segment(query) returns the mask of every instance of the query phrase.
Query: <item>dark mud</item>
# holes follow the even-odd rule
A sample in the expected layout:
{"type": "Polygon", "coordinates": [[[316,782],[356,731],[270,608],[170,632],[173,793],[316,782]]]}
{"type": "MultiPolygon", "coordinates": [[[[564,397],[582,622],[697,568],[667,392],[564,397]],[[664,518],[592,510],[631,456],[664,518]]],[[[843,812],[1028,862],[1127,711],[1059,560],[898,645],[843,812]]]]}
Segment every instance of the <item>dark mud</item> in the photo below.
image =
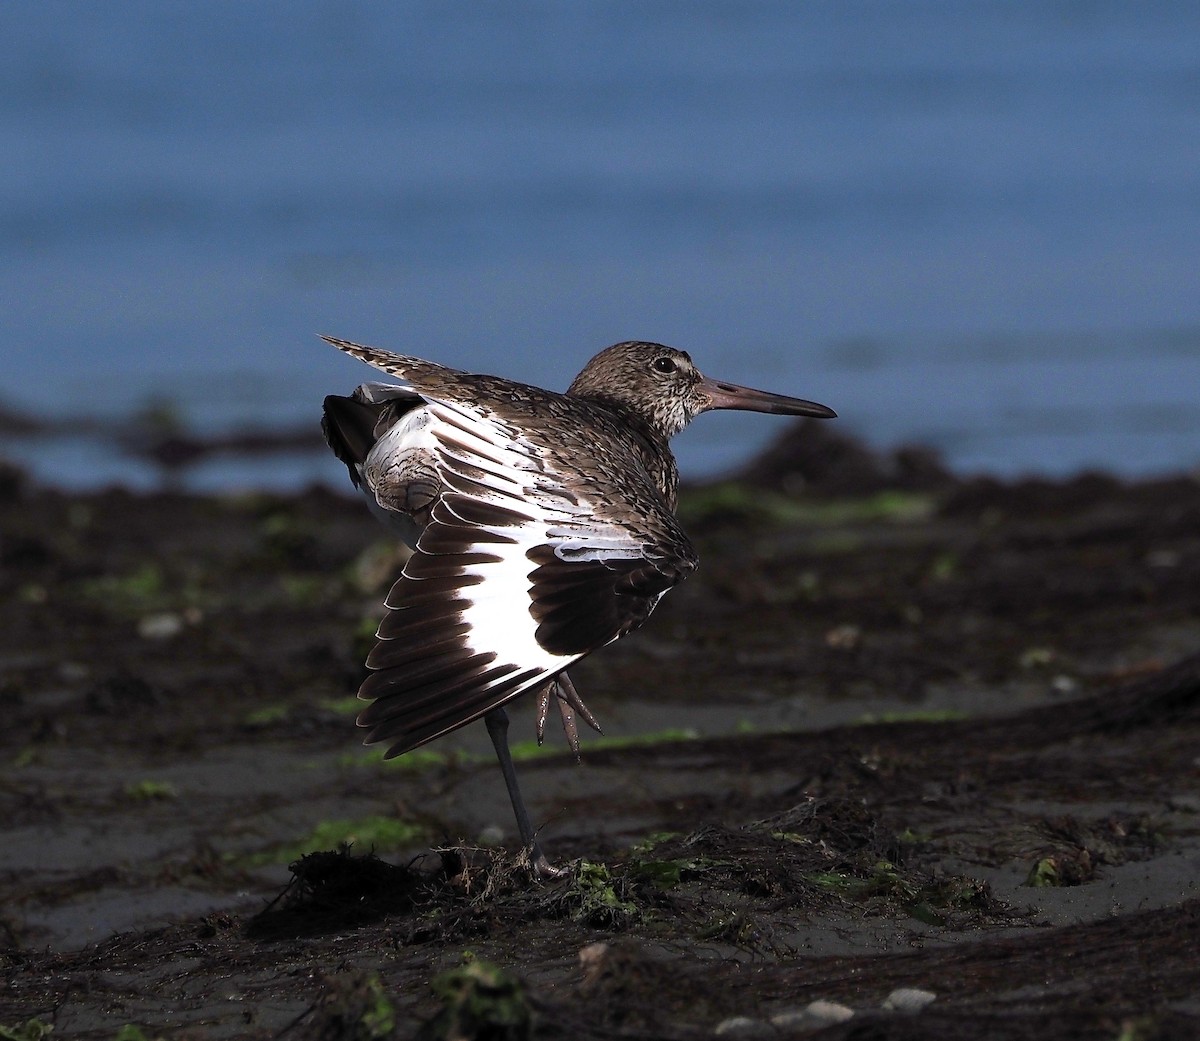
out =
{"type": "MultiPolygon", "coordinates": [[[[319,490],[296,496],[64,495],[0,473],[0,712],[0,888],[0,1026],[53,1035],[206,1038],[454,1036],[945,1038],[1195,1038],[1200,1032],[1200,482],[1187,476],[1128,485],[1097,474],[1063,482],[955,481],[925,452],[879,457],[834,441],[815,451],[779,446],[737,482],[691,489],[681,510],[702,554],[701,572],[665,600],[646,629],[572,670],[606,737],[587,735],[578,767],[558,738],[517,748],[526,792],[549,854],[573,867],[568,879],[537,885],[511,845],[512,817],[481,726],[388,765],[357,745],[350,703],[383,591],[399,560],[358,501],[319,490]]],[[[532,707],[513,712],[513,739],[533,737],[532,707]]]]}

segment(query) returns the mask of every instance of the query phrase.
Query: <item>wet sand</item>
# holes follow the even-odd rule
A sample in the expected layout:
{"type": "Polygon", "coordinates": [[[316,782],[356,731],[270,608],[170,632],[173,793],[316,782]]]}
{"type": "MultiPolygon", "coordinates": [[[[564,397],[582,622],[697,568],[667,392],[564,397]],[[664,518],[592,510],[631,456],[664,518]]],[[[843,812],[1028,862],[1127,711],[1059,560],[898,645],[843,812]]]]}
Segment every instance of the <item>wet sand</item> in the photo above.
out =
{"type": "Polygon", "coordinates": [[[784,441],[735,481],[688,490],[681,511],[703,559],[699,573],[664,601],[645,629],[571,670],[606,735],[586,734],[579,766],[555,732],[536,749],[531,704],[511,712],[526,795],[550,856],[573,867],[568,879],[536,885],[513,850],[512,816],[482,725],[390,763],[358,744],[352,698],[383,594],[400,561],[359,500],[319,489],[291,496],[67,495],[0,473],[0,573],[7,623],[0,632],[1,779],[0,1025],[52,1023],[56,1037],[111,1038],[127,1023],[151,1037],[407,1037],[473,1015],[511,1022],[497,1037],[820,1036],[824,1038],[1190,1038],[1200,1032],[1200,481],[1187,476],[1128,485],[1097,474],[1063,482],[955,480],[919,451],[878,460],[849,444],[784,441]]]}

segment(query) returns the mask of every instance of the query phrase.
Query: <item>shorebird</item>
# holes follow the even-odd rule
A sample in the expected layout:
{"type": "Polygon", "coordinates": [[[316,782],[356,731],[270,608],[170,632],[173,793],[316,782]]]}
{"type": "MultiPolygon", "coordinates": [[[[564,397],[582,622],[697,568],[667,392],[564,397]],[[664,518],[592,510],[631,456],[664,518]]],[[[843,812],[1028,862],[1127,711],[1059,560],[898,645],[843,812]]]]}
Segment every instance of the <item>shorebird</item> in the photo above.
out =
{"type": "Polygon", "coordinates": [[[618,342],[593,357],[563,394],[492,376],[472,374],[408,356],[324,336],[335,347],[400,380],[400,384],[364,383],[348,396],[326,396],[322,426],[327,441],[372,509],[414,551],[390,592],[359,697],[371,703],[357,716],[369,744],[387,742],[389,759],[483,717],[499,761],[523,844],[539,877],[562,874],[545,857],[524,805],[508,745],[506,704],[524,693],[537,693],[537,738],[541,742],[550,703],[558,705],[569,744],[579,758],[575,713],[600,730],[565,672],[574,662],[641,626],[664,594],[696,568],[698,555],[675,517],[679,472],[668,441],[701,412],[722,408],[831,419],[836,413],[824,405],[703,377],[686,352],[652,342],[618,342]]]}

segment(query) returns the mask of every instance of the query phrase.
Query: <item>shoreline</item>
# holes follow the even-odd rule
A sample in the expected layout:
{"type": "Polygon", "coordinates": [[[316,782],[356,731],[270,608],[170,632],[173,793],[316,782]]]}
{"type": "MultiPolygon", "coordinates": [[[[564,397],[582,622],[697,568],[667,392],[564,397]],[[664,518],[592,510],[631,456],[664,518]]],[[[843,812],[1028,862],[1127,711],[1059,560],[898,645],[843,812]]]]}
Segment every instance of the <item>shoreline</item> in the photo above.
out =
{"type": "MultiPolygon", "coordinates": [[[[316,421],[292,424],[235,422],[206,432],[171,401],[152,402],[123,416],[80,415],[69,418],[42,416],[0,403],[0,433],[8,442],[0,457],[46,486],[92,492],[123,486],[142,492],[185,489],[200,494],[249,491],[260,485],[278,493],[298,493],[315,483],[327,482],[336,490],[340,485],[340,467],[334,465],[316,421]]],[[[824,429],[818,424],[795,421],[786,423],[766,442],[747,443],[743,457],[700,468],[684,466],[684,482],[696,485],[742,480],[763,483],[754,476],[782,466],[788,453],[821,472],[829,491],[860,494],[864,475],[881,485],[910,483],[914,476],[940,474],[947,480],[977,480],[1062,482],[1095,473],[1134,483],[1200,475],[1200,458],[1154,467],[1085,464],[1069,467],[1016,469],[952,466],[937,449],[918,440],[880,447],[841,421],[836,430],[824,429]]]]}

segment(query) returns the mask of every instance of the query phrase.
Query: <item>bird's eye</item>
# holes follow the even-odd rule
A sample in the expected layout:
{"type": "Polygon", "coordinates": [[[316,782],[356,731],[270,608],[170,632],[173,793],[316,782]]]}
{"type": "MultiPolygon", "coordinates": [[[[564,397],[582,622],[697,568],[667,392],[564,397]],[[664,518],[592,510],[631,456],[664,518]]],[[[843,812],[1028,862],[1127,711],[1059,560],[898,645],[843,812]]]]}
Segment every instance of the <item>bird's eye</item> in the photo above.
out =
{"type": "Polygon", "coordinates": [[[656,371],[665,374],[675,372],[677,367],[674,360],[669,357],[657,357],[652,363],[652,368],[656,371]]]}

